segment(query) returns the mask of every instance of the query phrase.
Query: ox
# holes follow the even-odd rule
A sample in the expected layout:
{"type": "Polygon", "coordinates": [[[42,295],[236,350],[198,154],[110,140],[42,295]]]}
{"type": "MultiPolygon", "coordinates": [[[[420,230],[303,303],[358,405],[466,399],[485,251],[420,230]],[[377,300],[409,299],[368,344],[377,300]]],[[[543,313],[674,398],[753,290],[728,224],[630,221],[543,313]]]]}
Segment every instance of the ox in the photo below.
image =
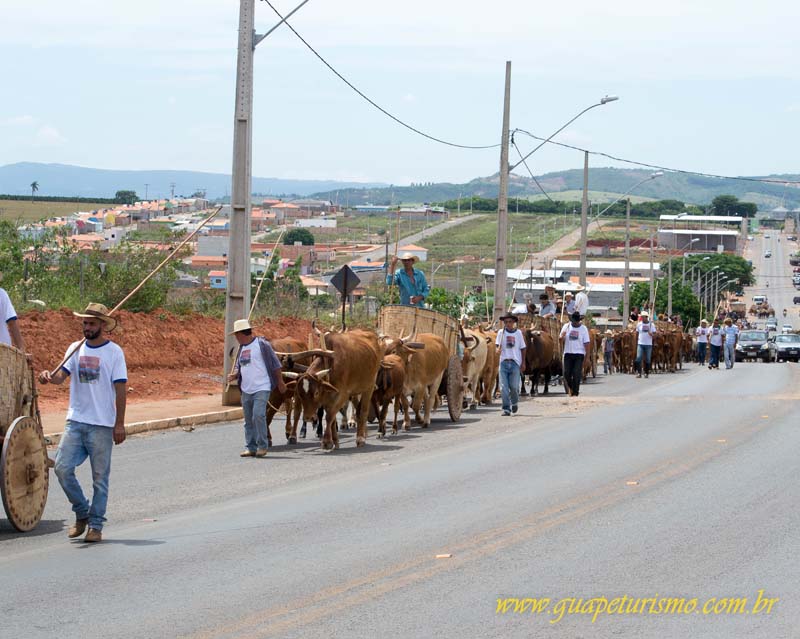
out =
{"type": "Polygon", "coordinates": [[[480,377],[480,400],[482,404],[491,405],[494,397],[495,388],[498,382],[498,378],[500,359],[500,354],[495,347],[497,332],[493,330],[487,330],[482,326],[479,325],[476,331],[485,338],[487,345],[487,353],[486,362],[480,377]]]}
{"type": "MultiPolygon", "coordinates": [[[[540,374],[544,376],[544,394],[548,394],[551,375],[553,369],[554,355],[556,351],[553,337],[547,331],[527,329],[524,333],[526,345],[524,353],[526,368],[532,383],[531,396],[536,396],[538,381],[540,374]]],[[[523,379],[523,390],[524,388],[524,377],[523,379]]]]}
{"type": "Polygon", "coordinates": [[[465,329],[462,333],[462,341],[464,345],[464,352],[462,358],[462,370],[465,381],[465,404],[472,409],[477,407],[479,399],[478,392],[480,380],[488,358],[487,336],[471,329],[465,329]]]}
{"type": "Polygon", "coordinates": [[[386,419],[390,404],[394,403],[394,414],[392,434],[398,434],[397,423],[399,411],[402,406],[404,418],[403,422],[405,431],[409,429],[410,423],[407,397],[404,390],[406,374],[405,373],[406,365],[401,355],[389,354],[383,357],[378,373],[374,392],[372,396],[372,404],[379,421],[379,439],[386,435],[386,419]]]}

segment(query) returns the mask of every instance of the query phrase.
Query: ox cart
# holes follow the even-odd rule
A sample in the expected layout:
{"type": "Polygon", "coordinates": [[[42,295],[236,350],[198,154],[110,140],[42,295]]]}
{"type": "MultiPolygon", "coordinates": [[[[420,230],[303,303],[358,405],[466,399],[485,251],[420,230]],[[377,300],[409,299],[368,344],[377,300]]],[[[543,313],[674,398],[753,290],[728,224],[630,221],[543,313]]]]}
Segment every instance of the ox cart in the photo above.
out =
{"type": "Polygon", "coordinates": [[[452,421],[459,421],[462,412],[464,395],[464,383],[461,359],[458,354],[459,326],[457,320],[440,312],[413,306],[399,305],[387,305],[382,307],[378,319],[378,329],[379,333],[396,338],[424,333],[430,333],[439,337],[443,340],[449,351],[448,363],[437,394],[446,398],[448,411],[452,421]]]}
{"type": "Polygon", "coordinates": [[[37,404],[34,374],[22,352],[6,344],[0,344],[0,441],[2,448],[0,455],[0,490],[3,504],[8,520],[14,528],[22,532],[30,531],[39,523],[45,507],[49,483],[49,468],[53,465],[48,456],[37,404]]]}

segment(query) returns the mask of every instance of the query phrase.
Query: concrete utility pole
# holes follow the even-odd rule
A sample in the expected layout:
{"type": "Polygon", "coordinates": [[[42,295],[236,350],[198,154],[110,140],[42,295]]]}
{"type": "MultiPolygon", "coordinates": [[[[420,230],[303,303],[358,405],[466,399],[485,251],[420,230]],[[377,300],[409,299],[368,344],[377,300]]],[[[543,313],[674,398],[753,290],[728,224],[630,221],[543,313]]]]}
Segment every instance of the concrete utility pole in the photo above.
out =
{"type": "Polygon", "coordinates": [[[672,256],[670,256],[668,267],[668,302],[667,313],[668,317],[672,318],[672,256]]]}
{"type": "Polygon", "coordinates": [[[584,155],[583,193],[582,200],[581,216],[580,265],[580,284],[586,287],[586,262],[587,258],[588,198],[588,167],[589,155],[587,150],[584,155]]]}
{"type": "Polygon", "coordinates": [[[169,199],[174,199],[174,195],[176,183],[175,182],[171,182],[170,184],[171,192],[171,198],[169,199]]]}
{"type": "Polygon", "coordinates": [[[624,290],[623,295],[623,328],[627,328],[630,312],[630,199],[628,198],[626,204],[626,221],[625,244],[624,290]]]}
{"type": "Polygon", "coordinates": [[[654,275],[654,248],[653,243],[654,241],[652,229],[649,237],[650,245],[650,260],[649,277],[650,281],[649,300],[650,312],[651,318],[655,318],[655,310],[654,306],[655,302],[654,275]]]}
{"type": "Polygon", "coordinates": [[[498,211],[498,226],[496,242],[496,248],[493,319],[497,319],[505,313],[505,304],[507,277],[507,203],[509,172],[509,145],[511,61],[506,61],[505,87],[499,182],[498,211]]]}
{"type": "MultiPolygon", "coordinates": [[[[238,52],[235,105],[231,207],[230,219],[225,324],[224,376],[231,370],[237,343],[231,333],[235,320],[248,317],[250,301],[250,271],[249,267],[250,245],[251,184],[253,60],[254,54],[254,0],[240,0],[238,52]]],[[[223,405],[237,405],[240,400],[239,388],[228,384],[228,389],[223,391],[223,405]]]]}
{"type": "Polygon", "coordinates": [[[145,196],[144,200],[147,201],[148,199],[148,193],[149,183],[145,183],[145,196]]]}

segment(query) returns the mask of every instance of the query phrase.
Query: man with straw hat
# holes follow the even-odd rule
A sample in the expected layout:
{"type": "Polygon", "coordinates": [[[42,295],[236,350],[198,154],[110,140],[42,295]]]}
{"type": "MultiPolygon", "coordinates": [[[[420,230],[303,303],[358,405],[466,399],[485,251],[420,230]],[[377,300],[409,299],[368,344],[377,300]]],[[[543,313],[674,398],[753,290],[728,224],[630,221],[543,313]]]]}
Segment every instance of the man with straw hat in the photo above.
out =
{"type": "Polygon", "coordinates": [[[613,358],[615,339],[611,330],[606,330],[602,342],[604,374],[613,374],[613,358]]]}
{"type": "Polygon", "coordinates": [[[709,332],[707,319],[701,319],[700,325],[695,331],[697,342],[697,358],[699,365],[703,366],[705,363],[709,332]]]}
{"type": "Polygon", "coordinates": [[[112,449],[114,444],[124,443],[126,436],[124,422],[126,403],[127,370],[124,354],[120,346],[108,340],[104,334],[114,330],[116,322],[104,305],[90,302],[83,313],[73,313],[82,320],[84,341],[71,344],[67,351],[64,364],[53,374],[44,370],[38,377],[42,384],[60,384],[70,377],[70,400],[65,428],[55,459],[55,473],[76,515],[76,522],[68,531],[68,538],[78,538],[88,528],[84,542],[101,542],[107,503],[112,449]],[[75,469],[89,457],[93,480],[93,493],[90,505],[75,475],[75,469]]]}
{"type": "Polygon", "coordinates": [[[240,457],[265,457],[268,451],[269,443],[266,420],[267,406],[272,389],[279,391],[282,395],[286,393],[286,387],[281,374],[281,364],[268,340],[254,335],[248,319],[235,320],[232,333],[239,344],[234,370],[228,377],[229,382],[237,381],[241,392],[241,401],[244,415],[245,449],[240,453],[240,457]]]}
{"type": "Polygon", "coordinates": [[[642,366],[644,363],[644,376],[648,379],[651,367],[653,342],[653,336],[656,332],[656,327],[654,323],[650,321],[649,312],[644,310],[640,314],[640,320],[635,329],[638,335],[637,340],[637,353],[635,363],[638,378],[642,378],[642,366]]]}
{"type": "Polygon", "coordinates": [[[503,328],[497,333],[496,342],[496,350],[500,357],[499,379],[502,401],[502,416],[509,416],[517,413],[521,378],[525,372],[526,366],[524,350],[526,345],[523,333],[517,327],[517,317],[511,313],[507,313],[499,318],[503,323],[503,328]]]}
{"type": "Polygon", "coordinates": [[[390,270],[386,277],[386,285],[396,285],[400,292],[400,304],[411,305],[422,307],[430,292],[430,288],[422,271],[413,266],[419,259],[415,254],[408,252],[399,256],[394,256],[391,261],[390,270]],[[395,273],[398,258],[402,263],[403,269],[395,273]]]}

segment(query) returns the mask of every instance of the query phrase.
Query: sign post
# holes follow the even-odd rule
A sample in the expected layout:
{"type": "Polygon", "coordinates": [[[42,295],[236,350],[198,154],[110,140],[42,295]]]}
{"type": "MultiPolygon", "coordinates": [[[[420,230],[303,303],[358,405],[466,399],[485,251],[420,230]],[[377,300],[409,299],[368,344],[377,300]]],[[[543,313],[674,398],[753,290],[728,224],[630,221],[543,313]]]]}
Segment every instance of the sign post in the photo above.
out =
{"type": "Polygon", "coordinates": [[[361,281],[348,265],[343,265],[332,278],[330,282],[334,287],[342,296],[342,330],[346,328],[345,318],[347,298],[357,287],[361,281]]]}

